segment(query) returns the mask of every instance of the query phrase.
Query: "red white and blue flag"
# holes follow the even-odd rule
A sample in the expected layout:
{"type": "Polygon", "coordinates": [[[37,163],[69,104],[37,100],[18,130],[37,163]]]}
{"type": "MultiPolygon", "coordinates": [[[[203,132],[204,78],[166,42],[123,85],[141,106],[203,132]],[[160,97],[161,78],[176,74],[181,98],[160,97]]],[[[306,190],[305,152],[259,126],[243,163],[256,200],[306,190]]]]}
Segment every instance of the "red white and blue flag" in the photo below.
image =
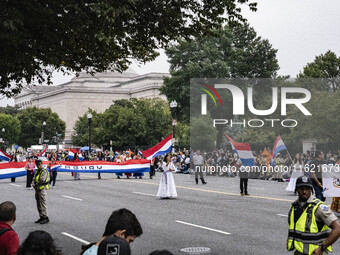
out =
{"type": "Polygon", "coordinates": [[[0,151],[0,160],[5,161],[10,161],[11,158],[12,157],[1,150],[0,151]]]}
{"type": "Polygon", "coordinates": [[[287,150],[287,148],[284,143],[282,139],[279,134],[276,140],[273,148],[272,155],[273,160],[276,157],[277,153],[278,153],[283,150],[287,150]]]}
{"type": "MultiPolygon", "coordinates": [[[[150,171],[150,161],[146,159],[139,159],[137,160],[130,160],[120,163],[104,161],[85,161],[81,162],[63,161],[55,162],[57,163],[52,168],[52,171],[55,167],[60,172],[71,172],[94,173],[141,173],[150,171]]],[[[26,162],[11,162],[9,163],[4,163],[0,164],[0,179],[24,176],[28,173],[25,169],[26,162]]],[[[50,162],[48,161],[43,161],[43,165],[46,169],[50,162]]]]}
{"type": "Polygon", "coordinates": [[[45,157],[46,156],[47,146],[46,146],[44,150],[39,154],[37,155],[40,157],[45,157]]]}
{"type": "Polygon", "coordinates": [[[149,150],[142,151],[142,153],[146,159],[151,160],[151,159],[165,154],[171,152],[172,146],[172,134],[171,134],[159,143],[151,148],[147,149],[149,150]]]}
{"type": "Polygon", "coordinates": [[[84,158],[80,152],[77,152],[77,151],[70,148],[68,154],[69,159],[72,161],[76,152],[78,155],[79,160],[82,161],[84,160],[84,158]]]}
{"type": "Polygon", "coordinates": [[[11,162],[9,163],[4,163],[0,164],[0,179],[12,178],[16,177],[25,176],[27,173],[25,167],[27,163],[28,162],[11,162]]]}
{"type": "Polygon", "coordinates": [[[255,166],[255,159],[253,155],[249,144],[245,143],[240,143],[233,141],[227,134],[226,136],[227,138],[231,144],[232,148],[233,151],[238,154],[243,165],[244,166],[255,166]]]}

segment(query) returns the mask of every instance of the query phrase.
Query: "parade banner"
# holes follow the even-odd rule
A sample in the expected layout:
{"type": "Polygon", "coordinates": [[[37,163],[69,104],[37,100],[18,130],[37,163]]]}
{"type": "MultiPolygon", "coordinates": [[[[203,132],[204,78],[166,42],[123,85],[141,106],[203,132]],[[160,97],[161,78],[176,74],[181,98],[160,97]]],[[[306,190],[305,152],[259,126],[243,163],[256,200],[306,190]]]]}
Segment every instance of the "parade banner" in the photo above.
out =
{"type": "MultiPolygon", "coordinates": [[[[56,162],[56,165],[54,165],[52,170],[56,170],[60,172],[71,172],[94,173],[135,173],[150,172],[150,161],[145,159],[135,160],[130,160],[120,163],[111,162],[103,161],[86,161],[80,162],[62,161],[56,162]]],[[[4,163],[0,164],[0,179],[12,178],[13,177],[18,177],[26,175],[25,164],[26,166],[27,162],[13,162],[11,163],[4,163]]],[[[45,168],[47,167],[50,162],[48,161],[44,161],[43,164],[45,168]]]]}

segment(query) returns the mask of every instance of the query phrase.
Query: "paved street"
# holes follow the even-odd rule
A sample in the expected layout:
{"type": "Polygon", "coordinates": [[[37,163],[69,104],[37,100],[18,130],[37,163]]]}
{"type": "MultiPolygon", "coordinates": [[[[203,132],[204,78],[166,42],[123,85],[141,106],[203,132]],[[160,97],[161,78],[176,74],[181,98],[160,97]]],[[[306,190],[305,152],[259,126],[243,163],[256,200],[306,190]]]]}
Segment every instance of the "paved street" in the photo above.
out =
{"type": "MultiPolygon", "coordinates": [[[[25,239],[29,232],[37,229],[46,230],[55,238],[56,242],[63,252],[68,255],[79,254],[82,242],[93,242],[98,240],[104,232],[105,224],[112,211],[121,208],[127,208],[134,212],[141,223],[144,233],[131,245],[133,254],[147,255],[152,251],[158,249],[167,249],[176,254],[183,254],[180,249],[188,247],[207,247],[211,249],[211,254],[221,255],[228,254],[291,254],[286,251],[285,246],[287,235],[287,215],[290,203],[297,198],[285,191],[286,183],[250,179],[248,189],[251,196],[244,197],[239,196],[239,177],[231,178],[210,176],[206,178],[208,185],[195,185],[193,175],[174,174],[178,195],[178,199],[161,200],[156,197],[160,177],[160,173],[156,173],[156,178],[149,180],[148,175],[143,179],[117,179],[113,174],[102,174],[102,179],[98,180],[95,174],[81,174],[81,181],[74,181],[70,173],[59,173],[56,188],[48,191],[47,199],[48,211],[51,222],[45,225],[34,224],[38,217],[34,196],[34,191],[25,189],[26,177],[17,178],[16,183],[10,183],[9,179],[0,181],[1,202],[11,199],[17,206],[17,220],[13,227],[18,232],[21,242],[25,239]]],[[[334,247],[335,254],[340,254],[340,245],[339,241],[334,247]]],[[[331,199],[326,199],[329,204],[331,199]]]]}

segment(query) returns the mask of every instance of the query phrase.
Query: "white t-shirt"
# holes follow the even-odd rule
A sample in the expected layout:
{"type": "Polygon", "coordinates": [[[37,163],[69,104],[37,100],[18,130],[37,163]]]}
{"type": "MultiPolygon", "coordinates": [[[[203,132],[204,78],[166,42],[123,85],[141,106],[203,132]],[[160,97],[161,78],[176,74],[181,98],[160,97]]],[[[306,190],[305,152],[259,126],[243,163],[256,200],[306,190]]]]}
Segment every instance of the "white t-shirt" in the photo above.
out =
{"type": "Polygon", "coordinates": [[[94,245],[93,245],[82,254],[84,255],[97,255],[98,251],[98,246],[94,245]]]}

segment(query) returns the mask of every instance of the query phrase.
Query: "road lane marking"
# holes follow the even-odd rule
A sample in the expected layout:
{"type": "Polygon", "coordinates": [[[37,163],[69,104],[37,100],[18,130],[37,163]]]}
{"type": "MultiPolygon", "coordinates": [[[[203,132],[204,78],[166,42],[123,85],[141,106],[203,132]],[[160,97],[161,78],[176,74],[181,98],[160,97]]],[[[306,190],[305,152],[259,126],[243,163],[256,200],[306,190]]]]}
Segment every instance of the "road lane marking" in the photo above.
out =
{"type": "Polygon", "coordinates": [[[278,216],[287,217],[289,216],[287,215],[281,214],[277,214],[278,216]]]}
{"type": "Polygon", "coordinates": [[[138,194],[143,195],[156,197],[157,196],[153,194],[149,194],[140,192],[133,192],[134,194],[138,194]]]}
{"type": "Polygon", "coordinates": [[[78,185],[80,183],[78,183],[74,181],[63,181],[66,183],[70,183],[78,185]]]}
{"type": "Polygon", "coordinates": [[[61,234],[62,234],[76,240],[85,244],[86,245],[90,244],[91,243],[75,236],[65,232],[61,232],[61,234]]]}
{"type": "Polygon", "coordinates": [[[17,187],[21,187],[21,185],[15,184],[10,183],[9,185],[17,187]]]}
{"type": "Polygon", "coordinates": [[[72,197],[64,195],[62,195],[63,197],[75,200],[80,201],[84,201],[81,199],[72,197]]]}
{"type": "Polygon", "coordinates": [[[229,235],[232,234],[224,231],[214,229],[207,227],[202,226],[189,223],[181,221],[176,220],[176,222],[182,224],[191,226],[203,229],[209,230],[215,232],[221,233],[222,234],[229,235]]]}
{"type": "MultiPolygon", "coordinates": [[[[219,191],[206,189],[196,188],[187,187],[183,186],[177,186],[176,184],[176,188],[181,189],[191,190],[198,191],[213,193],[218,194],[233,196],[242,196],[238,193],[232,193],[219,191]]],[[[123,182],[130,182],[135,183],[152,185],[159,186],[159,183],[148,182],[143,180],[137,180],[123,179],[103,178],[101,179],[107,180],[123,182]]],[[[252,196],[247,196],[248,199],[251,198],[263,199],[276,201],[289,202],[293,202],[296,200],[285,199],[270,197],[259,196],[251,195],[252,196]]],[[[92,176],[88,176],[86,177],[95,178],[96,180],[96,177],[92,176]]]]}

